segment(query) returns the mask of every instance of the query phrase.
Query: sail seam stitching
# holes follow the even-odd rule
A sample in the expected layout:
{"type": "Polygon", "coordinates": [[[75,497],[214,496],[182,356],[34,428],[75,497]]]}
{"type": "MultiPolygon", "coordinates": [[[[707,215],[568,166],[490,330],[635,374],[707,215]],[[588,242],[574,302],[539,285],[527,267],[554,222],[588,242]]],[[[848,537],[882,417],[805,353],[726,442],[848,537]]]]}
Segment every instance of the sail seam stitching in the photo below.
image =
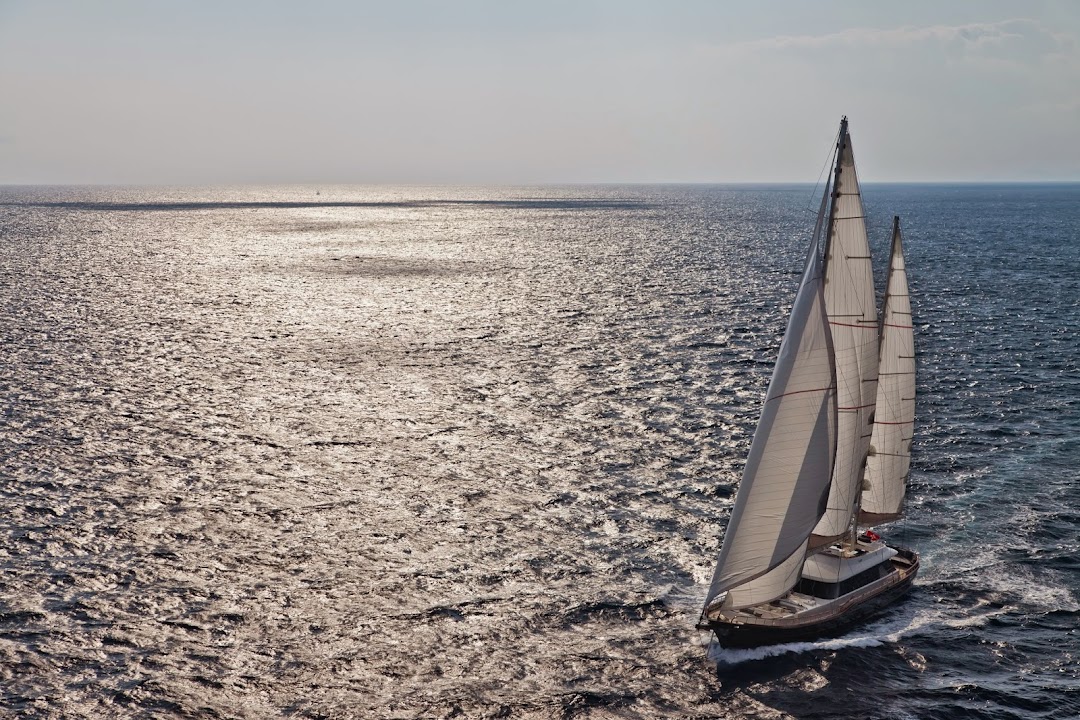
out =
{"type": "Polygon", "coordinates": [[[767,399],[766,402],[771,402],[782,398],[791,395],[813,392],[820,392],[835,389],[835,386],[829,386],[822,388],[816,388],[785,393],[767,399]]]}
{"type": "Polygon", "coordinates": [[[858,328],[859,329],[878,330],[877,324],[869,325],[860,325],[845,323],[841,323],[830,320],[829,323],[832,325],[836,325],[846,327],[858,328]]]}

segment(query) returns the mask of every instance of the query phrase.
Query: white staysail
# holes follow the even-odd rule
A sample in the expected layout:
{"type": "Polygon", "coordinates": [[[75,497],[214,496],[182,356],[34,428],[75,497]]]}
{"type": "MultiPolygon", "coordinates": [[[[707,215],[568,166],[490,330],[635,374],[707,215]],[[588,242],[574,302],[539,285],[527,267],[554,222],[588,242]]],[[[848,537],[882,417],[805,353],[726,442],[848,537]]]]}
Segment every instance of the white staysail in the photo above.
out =
{"type": "Polygon", "coordinates": [[[772,597],[764,597],[761,591],[754,592],[757,603],[780,596],[796,583],[806,540],[823,511],[833,461],[836,427],[835,370],[824,300],[821,254],[819,250],[820,232],[816,231],[753,440],[706,602],[707,608],[717,595],[766,575],[781,565],[795,564],[795,572],[787,572],[780,582],[767,581],[772,597]]]}
{"type": "Polygon", "coordinates": [[[849,528],[861,487],[865,460],[870,441],[872,417],[875,403],[878,359],[878,326],[871,261],[863,210],[851,143],[845,117],[841,125],[834,185],[835,189],[826,247],[824,296],[835,353],[838,402],[838,440],[827,509],[814,531],[810,546],[819,546],[844,535],[849,528]]]}
{"type": "Polygon", "coordinates": [[[915,369],[913,328],[899,218],[895,218],[888,276],[882,311],[879,379],[872,439],[866,466],[866,486],[862,495],[860,521],[871,524],[897,519],[900,515],[910,466],[910,456],[915,409],[915,369]]]}

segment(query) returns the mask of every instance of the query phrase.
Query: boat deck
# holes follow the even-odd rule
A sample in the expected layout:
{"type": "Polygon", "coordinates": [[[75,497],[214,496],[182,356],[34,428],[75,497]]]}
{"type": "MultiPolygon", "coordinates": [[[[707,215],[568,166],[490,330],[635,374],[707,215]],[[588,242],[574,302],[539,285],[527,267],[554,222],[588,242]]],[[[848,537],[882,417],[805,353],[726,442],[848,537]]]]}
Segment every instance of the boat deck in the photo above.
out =
{"type": "Polygon", "coordinates": [[[806,611],[820,606],[823,602],[817,598],[794,591],[783,597],[765,604],[757,605],[741,609],[731,614],[733,618],[745,618],[776,619],[793,616],[797,613],[806,611]]]}
{"type": "Polygon", "coordinates": [[[839,613],[890,586],[909,581],[918,567],[918,556],[906,551],[884,560],[891,566],[891,572],[851,592],[835,598],[821,598],[793,590],[775,600],[734,610],[717,608],[713,613],[706,613],[706,618],[711,621],[736,625],[786,625],[790,623],[801,624],[814,621],[819,618],[839,613]]]}

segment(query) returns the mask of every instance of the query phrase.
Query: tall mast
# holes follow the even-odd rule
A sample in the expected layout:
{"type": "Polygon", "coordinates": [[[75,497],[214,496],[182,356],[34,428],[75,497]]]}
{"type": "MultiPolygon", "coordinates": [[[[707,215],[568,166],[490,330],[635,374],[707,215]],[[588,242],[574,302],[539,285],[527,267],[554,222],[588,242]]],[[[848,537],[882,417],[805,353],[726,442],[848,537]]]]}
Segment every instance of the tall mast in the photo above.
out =
{"type": "Polygon", "coordinates": [[[828,272],[829,261],[836,209],[836,200],[839,194],[839,187],[841,168],[841,157],[847,132],[848,121],[846,115],[842,117],[835,152],[835,159],[831,189],[827,188],[829,196],[829,203],[828,216],[825,233],[824,264],[824,272],[828,272]]]}
{"type": "Polygon", "coordinates": [[[889,304],[892,282],[896,267],[893,259],[897,253],[900,234],[900,216],[894,216],[890,244],[889,258],[890,258],[886,279],[886,283],[881,306],[882,310],[879,316],[879,355],[884,343],[884,338],[883,333],[886,321],[885,315],[885,311],[889,304]]]}

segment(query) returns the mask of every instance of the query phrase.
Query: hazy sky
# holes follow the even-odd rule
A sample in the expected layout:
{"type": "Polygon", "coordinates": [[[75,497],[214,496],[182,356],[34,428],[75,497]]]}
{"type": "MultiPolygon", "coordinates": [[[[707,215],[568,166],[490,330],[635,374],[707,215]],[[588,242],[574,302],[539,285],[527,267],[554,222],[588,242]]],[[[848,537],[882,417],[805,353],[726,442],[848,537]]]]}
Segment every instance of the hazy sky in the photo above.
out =
{"type": "Polygon", "coordinates": [[[477,183],[815,181],[843,113],[849,115],[861,176],[867,181],[1080,179],[1080,0],[772,1],[673,0],[397,1],[83,2],[0,0],[0,183],[463,182],[477,183]]]}

